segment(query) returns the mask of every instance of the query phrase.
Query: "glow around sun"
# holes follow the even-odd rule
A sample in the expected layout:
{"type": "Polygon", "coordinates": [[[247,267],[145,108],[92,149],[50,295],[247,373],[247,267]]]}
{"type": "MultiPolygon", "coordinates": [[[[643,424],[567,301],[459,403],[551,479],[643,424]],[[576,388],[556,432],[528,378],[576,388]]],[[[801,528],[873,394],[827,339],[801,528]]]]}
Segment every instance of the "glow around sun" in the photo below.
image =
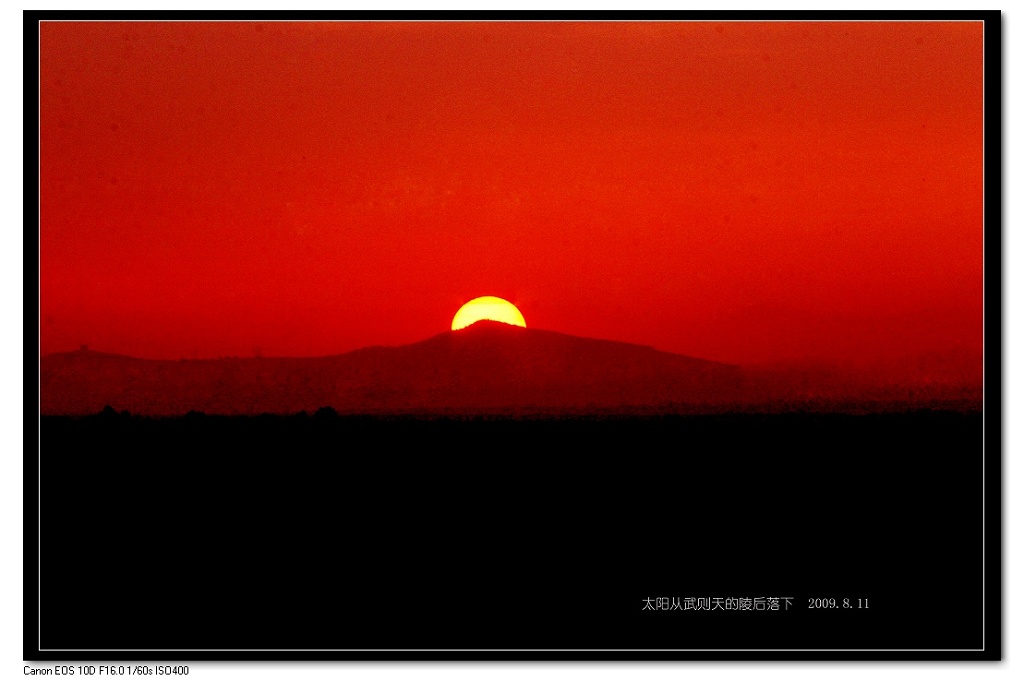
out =
{"type": "Polygon", "coordinates": [[[515,305],[501,298],[490,296],[482,296],[469,301],[460,308],[454,317],[452,323],[452,330],[459,330],[481,320],[491,320],[526,328],[525,319],[515,305]]]}

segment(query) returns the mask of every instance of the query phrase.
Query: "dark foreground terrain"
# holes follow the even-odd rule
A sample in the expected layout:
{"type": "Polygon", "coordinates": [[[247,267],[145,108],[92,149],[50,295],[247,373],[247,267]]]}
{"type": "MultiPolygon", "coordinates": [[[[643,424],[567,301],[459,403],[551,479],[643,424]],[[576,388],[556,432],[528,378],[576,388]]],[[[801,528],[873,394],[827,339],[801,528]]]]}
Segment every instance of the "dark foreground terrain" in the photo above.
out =
{"type": "Polygon", "coordinates": [[[924,411],[860,416],[810,414],[550,420],[362,418],[332,416],[140,418],[113,414],[81,418],[45,417],[41,420],[41,640],[43,648],[106,649],[774,649],[977,648],[982,637],[982,414],[924,411]],[[739,599],[792,598],[790,608],[740,610],[739,599]],[[714,610],[685,609],[688,598],[704,599],[714,610]],[[835,599],[837,607],[810,608],[813,599],[835,599]]]}

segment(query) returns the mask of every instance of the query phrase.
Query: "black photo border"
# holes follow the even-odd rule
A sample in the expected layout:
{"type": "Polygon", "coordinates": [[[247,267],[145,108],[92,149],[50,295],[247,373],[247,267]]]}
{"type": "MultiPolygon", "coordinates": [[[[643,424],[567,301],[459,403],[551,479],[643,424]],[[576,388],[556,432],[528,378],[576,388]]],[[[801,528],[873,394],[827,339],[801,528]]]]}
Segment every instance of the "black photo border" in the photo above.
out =
{"type": "Polygon", "coordinates": [[[24,140],[24,211],[26,299],[36,318],[25,324],[24,366],[35,369],[24,373],[24,575],[23,652],[25,661],[195,660],[302,661],[343,660],[403,661],[438,660],[475,661],[589,661],[610,660],[633,661],[683,660],[874,661],[1001,661],[1003,638],[1002,578],[1003,544],[1003,336],[1002,164],[1002,12],[993,10],[947,11],[600,11],[589,12],[447,11],[45,11],[24,10],[24,140]],[[39,640],[40,442],[39,381],[39,23],[45,21],[209,21],[213,20],[262,21],[299,20],[421,21],[512,20],[653,21],[979,21],[984,23],[984,502],[983,647],[977,650],[656,650],[398,650],[191,650],[41,649],[39,640]]]}

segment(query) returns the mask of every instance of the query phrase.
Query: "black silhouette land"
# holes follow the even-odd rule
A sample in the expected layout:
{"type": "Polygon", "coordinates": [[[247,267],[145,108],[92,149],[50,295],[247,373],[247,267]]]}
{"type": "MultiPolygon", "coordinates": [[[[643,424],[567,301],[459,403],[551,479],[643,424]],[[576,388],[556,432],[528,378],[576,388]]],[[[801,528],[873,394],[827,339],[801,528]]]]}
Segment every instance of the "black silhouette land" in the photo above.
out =
{"type": "Polygon", "coordinates": [[[981,641],[982,591],[949,593],[949,585],[974,584],[981,570],[982,418],[975,389],[952,379],[908,386],[843,380],[843,375],[745,368],[674,355],[639,346],[482,323],[399,348],[371,348],[329,358],[150,361],[81,350],[41,360],[41,490],[42,640],[44,647],[115,648],[233,649],[249,655],[373,656],[382,648],[419,658],[501,649],[507,655],[681,655],[678,651],[710,649],[848,649],[972,647],[981,641]],[[690,599],[786,598],[792,610],[691,611],[645,608],[690,599]],[[808,609],[814,598],[839,599],[836,611],[808,609]],[[869,607],[843,609],[844,598],[869,607]]]}

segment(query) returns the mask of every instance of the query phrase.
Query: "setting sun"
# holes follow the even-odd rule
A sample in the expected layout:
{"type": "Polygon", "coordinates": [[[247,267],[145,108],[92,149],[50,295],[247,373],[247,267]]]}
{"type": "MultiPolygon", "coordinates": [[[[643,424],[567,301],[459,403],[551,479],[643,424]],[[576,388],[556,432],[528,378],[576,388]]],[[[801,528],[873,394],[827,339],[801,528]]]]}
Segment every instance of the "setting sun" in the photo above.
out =
{"type": "Polygon", "coordinates": [[[461,329],[481,320],[491,320],[522,327],[526,327],[524,318],[515,305],[501,298],[490,296],[484,296],[473,299],[462,306],[455,315],[452,322],[452,331],[461,329]]]}

